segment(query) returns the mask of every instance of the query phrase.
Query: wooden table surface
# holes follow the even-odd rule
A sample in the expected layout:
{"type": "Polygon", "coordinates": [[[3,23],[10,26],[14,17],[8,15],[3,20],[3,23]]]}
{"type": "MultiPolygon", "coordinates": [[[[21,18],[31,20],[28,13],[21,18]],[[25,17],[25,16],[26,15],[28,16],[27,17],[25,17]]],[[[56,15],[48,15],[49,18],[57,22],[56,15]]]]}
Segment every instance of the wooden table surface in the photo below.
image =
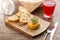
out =
{"type": "MultiPolygon", "coordinates": [[[[5,15],[3,14],[5,13],[0,13],[0,40],[43,40],[44,36],[46,33],[46,31],[41,34],[38,36],[34,38],[27,37],[22,34],[22,33],[10,28],[6,26],[4,20],[5,20],[7,16],[5,15]]],[[[55,0],[56,2],[56,8],[54,12],[54,14],[53,17],[54,15],[52,22],[54,21],[54,22],[58,21],[60,24],[60,0],[55,0]]],[[[57,29],[53,38],[53,40],[60,40],[60,26],[59,28],[60,25],[58,25],[57,29]]],[[[33,14],[42,18],[43,18],[43,11],[39,8],[33,12],[33,14]]],[[[16,7],[19,5],[17,1],[15,0],[14,1],[16,5],[16,7]]],[[[47,40],[49,40],[50,35],[49,37],[48,35],[47,40]]],[[[16,9],[17,11],[17,8],[16,9]]]]}

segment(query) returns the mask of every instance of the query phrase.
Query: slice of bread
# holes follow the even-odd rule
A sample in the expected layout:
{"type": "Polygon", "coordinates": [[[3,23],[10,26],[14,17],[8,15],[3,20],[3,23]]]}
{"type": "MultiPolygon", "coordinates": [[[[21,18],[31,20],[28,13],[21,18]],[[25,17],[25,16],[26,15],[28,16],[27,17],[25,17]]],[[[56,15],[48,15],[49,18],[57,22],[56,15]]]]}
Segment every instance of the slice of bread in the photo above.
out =
{"type": "Polygon", "coordinates": [[[29,17],[30,13],[27,9],[22,6],[19,6],[20,17],[21,16],[28,15],[29,17]]]}
{"type": "Polygon", "coordinates": [[[29,21],[30,13],[27,9],[21,6],[19,6],[20,18],[19,22],[20,20],[20,24],[24,24],[28,22],[29,21]]]}
{"type": "Polygon", "coordinates": [[[8,16],[8,21],[11,22],[15,22],[19,20],[19,16],[16,14],[15,14],[11,16],[9,18],[8,16]]]}

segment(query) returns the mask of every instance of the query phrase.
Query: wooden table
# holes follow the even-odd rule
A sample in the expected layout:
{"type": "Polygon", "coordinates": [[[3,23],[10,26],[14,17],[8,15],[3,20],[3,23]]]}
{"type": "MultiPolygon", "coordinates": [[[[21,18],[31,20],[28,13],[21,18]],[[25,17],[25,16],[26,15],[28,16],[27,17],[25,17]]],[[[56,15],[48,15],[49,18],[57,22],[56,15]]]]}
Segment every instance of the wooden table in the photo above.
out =
{"type": "MultiPolygon", "coordinates": [[[[3,14],[5,13],[0,13],[0,40],[43,40],[44,36],[46,33],[46,31],[41,34],[38,36],[34,38],[27,37],[22,34],[20,33],[22,32],[19,32],[6,26],[4,20],[4,18],[5,20],[7,16],[5,15],[3,14]]],[[[55,0],[57,5],[56,6],[55,13],[54,11],[54,16],[52,22],[55,21],[53,22],[58,21],[60,24],[60,0],[55,0]]],[[[53,40],[60,40],[60,26],[59,28],[60,25],[58,25],[55,35],[54,34],[53,40]]],[[[42,18],[43,20],[43,11],[39,8],[33,12],[33,14],[42,18]]],[[[18,4],[17,0],[14,0],[15,4],[17,4],[16,8],[17,6],[18,8],[19,2],[18,4]]],[[[50,37],[48,34],[47,40],[49,40],[49,36],[50,37]]],[[[16,9],[17,11],[17,8],[16,9]]]]}

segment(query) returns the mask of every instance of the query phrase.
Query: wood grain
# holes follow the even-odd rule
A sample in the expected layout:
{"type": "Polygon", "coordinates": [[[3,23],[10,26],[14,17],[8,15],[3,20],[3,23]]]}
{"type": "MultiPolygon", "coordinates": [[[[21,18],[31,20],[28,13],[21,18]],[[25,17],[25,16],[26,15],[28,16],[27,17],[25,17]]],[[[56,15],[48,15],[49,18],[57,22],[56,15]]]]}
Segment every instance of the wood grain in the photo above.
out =
{"type": "Polygon", "coordinates": [[[7,20],[5,21],[7,25],[8,25],[13,28],[16,29],[24,34],[32,37],[36,36],[40,34],[48,28],[50,24],[50,22],[43,20],[40,18],[39,19],[40,26],[39,29],[35,30],[30,30],[27,25],[22,26],[22,24],[21,26],[19,22],[10,22],[7,20]]]}

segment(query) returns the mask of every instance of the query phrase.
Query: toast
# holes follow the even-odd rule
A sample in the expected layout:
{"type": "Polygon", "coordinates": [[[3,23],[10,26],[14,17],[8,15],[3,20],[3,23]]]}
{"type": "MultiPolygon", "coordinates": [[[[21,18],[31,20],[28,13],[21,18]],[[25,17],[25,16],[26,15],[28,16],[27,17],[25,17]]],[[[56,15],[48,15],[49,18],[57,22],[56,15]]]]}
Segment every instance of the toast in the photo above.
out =
{"type": "Polygon", "coordinates": [[[20,24],[25,24],[29,21],[30,13],[27,9],[21,6],[19,6],[20,18],[19,22],[20,20],[20,24]]]}
{"type": "Polygon", "coordinates": [[[21,17],[25,15],[29,16],[30,14],[30,13],[27,9],[22,6],[19,6],[19,10],[20,14],[21,17]]]}
{"type": "Polygon", "coordinates": [[[20,13],[19,12],[13,15],[8,18],[8,21],[13,22],[14,22],[18,21],[20,17],[20,13]]]}

